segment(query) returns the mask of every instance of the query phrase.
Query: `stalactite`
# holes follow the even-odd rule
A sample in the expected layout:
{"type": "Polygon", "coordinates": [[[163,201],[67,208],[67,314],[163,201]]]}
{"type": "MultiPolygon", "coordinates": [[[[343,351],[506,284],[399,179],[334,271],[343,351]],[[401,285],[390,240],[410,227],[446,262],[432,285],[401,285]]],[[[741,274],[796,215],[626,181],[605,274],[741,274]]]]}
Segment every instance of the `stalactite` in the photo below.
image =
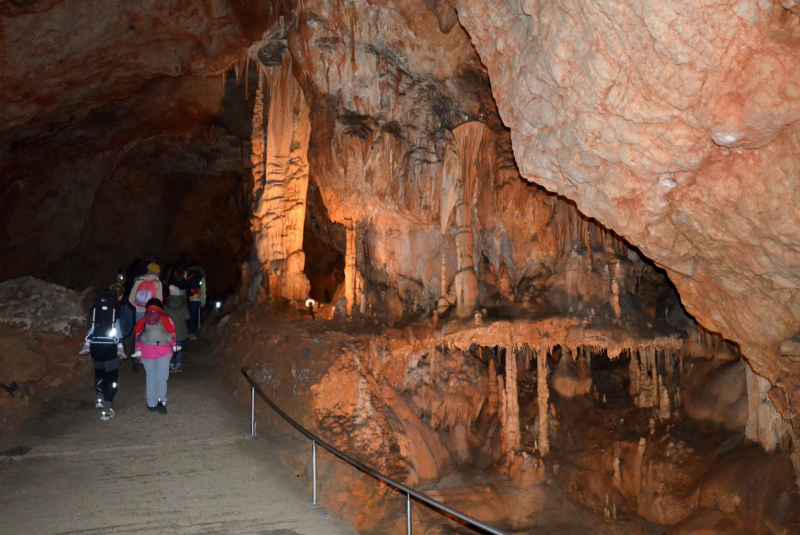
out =
{"type": "Polygon", "coordinates": [[[345,290],[344,295],[347,300],[347,314],[352,315],[354,305],[356,296],[357,262],[356,239],[356,225],[351,219],[345,221],[346,231],[345,278],[345,290]]]}
{"type": "Polygon", "coordinates": [[[549,391],[547,379],[548,373],[546,352],[540,352],[537,356],[537,396],[539,419],[538,441],[540,454],[545,457],[549,452],[549,430],[548,411],[549,391]]]}
{"type": "Polygon", "coordinates": [[[639,388],[640,380],[639,375],[640,371],[640,367],[637,354],[631,352],[629,366],[629,395],[636,404],[639,394],[639,388]]]}
{"type": "Polygon", "coordinates": [[[505,409],[507,445],[507,451],[512,457],[520,448],[520,431],[517,376],[517,356],[515,351],[510,348],[506,350],[506,362],[505,401],[504,405],[505,409]]]}
{"type": "Polygon", "coordinates": [[[440,287],[440,296],[437,305],[437,310],[440,315],[446,312],[450,304],[447,297],[446,254],[445,248],[447,242],[443,239],[442,241],[440,254],[441,258],[440,287]]]}
{"type": "Polygon", "coordinates": [[[745,434],[747,438],[762,445],[766,451],[770,452],[782,446],[789,436],[789,431],[785,422],[776,410],[768,395],[771,385],[768,380],[756,374],[748,364],[746,368],[746,383],[748,402],[748,415],[745,430],[745,434]]]}
{"type": "Polygon", "coordinates": [[[649,365],[652,374],[650,386],[651,406],[658,406],[659,402],[659,377],[658,368],[656,360],[656,352],[654,348],[647,348],[646,350],[648,357],[649,365]]]}
{"type": "Polygon", "coordinates": [[[591,221],[589,222],[589,226],[585,232],[585,242],[587,261],[587,272],[591,272],[593,269],[592,241],[591,221]]]}
{"type": "Polygon", "coordinates": [[[622,318],[619,293],[619,286],[616,276],[611,281],[612,299],[611,303],[612,303],[613,310],[616,318],[622,318]]]}

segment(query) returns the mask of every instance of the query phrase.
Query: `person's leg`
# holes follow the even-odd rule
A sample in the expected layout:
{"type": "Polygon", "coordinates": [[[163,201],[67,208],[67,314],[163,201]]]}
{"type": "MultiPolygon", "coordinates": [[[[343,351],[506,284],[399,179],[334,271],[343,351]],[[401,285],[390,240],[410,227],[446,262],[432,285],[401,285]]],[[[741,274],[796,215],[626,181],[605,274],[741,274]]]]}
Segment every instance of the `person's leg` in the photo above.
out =
{"type": "Polygon", "coordinates": [[[104,406],[103,402],[104,396],[104,386],[105,372],[102,363],[95,362],[95,377],[94,381],[95,385],[96,400],[95,407],[102,409],[104,406]],[[101,367],[97,367],[99,363],[101,367]]]}
{"type": "Polygon", "coordinates": [[[200,301],[190,301],[189,304],[190,319],[188,325],[188,329],[191,336],[194,336],[198,328],[198,324],[200,309],[200,301]]]}
{"type": "Polygon", "coordinates": [[[110,407],[114,400],[118,387],[119,369],[118,367],[110,371],[105,371],[105,382],[106,380],[104,398],[108,407],[110,407]]]}
{"type": "Polygon", "coordinates": [[[105,370],[103,379],[104,395],[105,405],[101,414],[101,421],[107,421],[114,417],[115,413],[112,407],[113,402],[117,389],[117,385],[119,369],[118,366],[112,370],[105,370]]]}
{"type": "Polygon", "coordinates": [[[145,370],[146,376],[146,390],[147,406],[152,409],[154,409],[158,402],[158,398],[156,388],[156,359],[142,359],[142,364],[145,370]]]}
{"type": "Polygon", "coordinates": [[[156,392],[157,400],[165,404],[167,401],[167,383],[169,376],[169,365],[172,355],[171,354],[155,359],[156,362],[156,375],[158,379],[156,392]]]}
{"type": "Polygon", "coordinates": [[[183,349],[185,346],[185,342],[177,342],[178,347],[179,349],[175,357],[176,372],[181,370],[183,349]]]}

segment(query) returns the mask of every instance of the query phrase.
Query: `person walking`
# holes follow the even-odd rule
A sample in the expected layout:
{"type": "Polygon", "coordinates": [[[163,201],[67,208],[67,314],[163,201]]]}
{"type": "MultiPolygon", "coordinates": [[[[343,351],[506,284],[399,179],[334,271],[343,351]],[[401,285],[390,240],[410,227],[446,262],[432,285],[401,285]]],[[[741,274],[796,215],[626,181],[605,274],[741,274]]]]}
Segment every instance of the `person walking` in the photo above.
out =
{"type": "Polygon", "coordinates": [[[135,309],[135,321],[138,323],[144,315],[146,310],[147,304],[150,299],[158,299],[160,303],[163,298],[163,288],[159,278],[160,268],[158,264],[152,263],[147,266],[147,273],[137,278],[134,283],[129,296],[129,302],[135,309]]]}
{"type": "Polygon", "coordinates": [[[186,276],[185,278],[189,295],[189,308],[190,318],[188,328],[190,340],[196,340],[196,332],[199,328],[200,314],[200,309],[206,305],[206,287],[205,272],[200,266],[195,264],[186,270],[186,276]]]}
{"type": "Polygon", "coordinates": [[[178,373],[182,371],[182,354],[189,336],[187,322],[190,318],[189,311],[185,300],[178,287],[174,285],[169,285],[169,296],[165,302],[164,310],[173,321],[175,325],[176,336],[178,349],[170,366],[170,373],[178,373]]]}
{"type": "Polygon", "coordinates": [[[96,397],[95,407],[101,409],[101,421],[107,421],[114,417],[115,413],[112,406],[118,387],[118,383],[120,360],[126,358],[121,341],[120,307],[116,291],[112,289],[106,290],[95,290],[95,301],[92,311],[91,327],[86,337],[86,342],[79,355],[91,354],[95,371],[95,378],[94,382],[96,397]]]}
{"type": "Polygon", "coordinates": [[[159,299],[150,299],[147,304],[144,316],[137,322],[134,331],[136,333],[135,352],[133,356],[141,360],[146,372],[146,395],[148,411],[167,414],[167,384],[169,373],[169,366],[173,353],[176,349],[175,324],[164,311],[162,303],[159,299]]]}

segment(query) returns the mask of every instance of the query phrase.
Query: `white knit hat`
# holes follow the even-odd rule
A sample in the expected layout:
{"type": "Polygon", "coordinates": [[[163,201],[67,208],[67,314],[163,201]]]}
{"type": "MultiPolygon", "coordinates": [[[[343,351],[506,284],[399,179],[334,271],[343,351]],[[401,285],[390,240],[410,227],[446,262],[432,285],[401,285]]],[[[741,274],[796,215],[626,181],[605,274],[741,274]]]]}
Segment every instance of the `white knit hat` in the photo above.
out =
{"type": "Polygon", "coordinates": [[[181,294],[180,290],[177,286],[173,285],[169,285],[169,295],[172,296],[179,295],[181,294]]]}

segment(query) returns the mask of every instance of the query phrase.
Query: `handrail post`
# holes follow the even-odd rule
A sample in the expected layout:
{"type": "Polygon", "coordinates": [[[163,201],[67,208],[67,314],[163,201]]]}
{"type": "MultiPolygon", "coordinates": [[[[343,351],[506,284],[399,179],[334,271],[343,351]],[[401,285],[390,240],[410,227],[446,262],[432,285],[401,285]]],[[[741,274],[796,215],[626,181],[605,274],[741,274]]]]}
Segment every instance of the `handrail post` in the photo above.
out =
{"type": "Polygon", "coordinates": [[[251,387],[251,435],[256,435],[255,426],[255,387],[251,387]]]}
{"type": "Polygon", "coordinates": [[[408,492],[407,495],[407,535],[412,535],[412,508],[411,496],[408,492]]]}
{"type": "Polygon", "coordinates": [[[316,441],[312,439],[312,504],[317,506],[317,481],[316,458],[316,441]]]}
{"type": "Polygon", "coordinates": [[[256,433],[255,410],[255,398],[256,394],[254,386],[251,386],[251,422],[250,433],[246,437],[252,440],[259,440],[260,438],[256,433]]]}

